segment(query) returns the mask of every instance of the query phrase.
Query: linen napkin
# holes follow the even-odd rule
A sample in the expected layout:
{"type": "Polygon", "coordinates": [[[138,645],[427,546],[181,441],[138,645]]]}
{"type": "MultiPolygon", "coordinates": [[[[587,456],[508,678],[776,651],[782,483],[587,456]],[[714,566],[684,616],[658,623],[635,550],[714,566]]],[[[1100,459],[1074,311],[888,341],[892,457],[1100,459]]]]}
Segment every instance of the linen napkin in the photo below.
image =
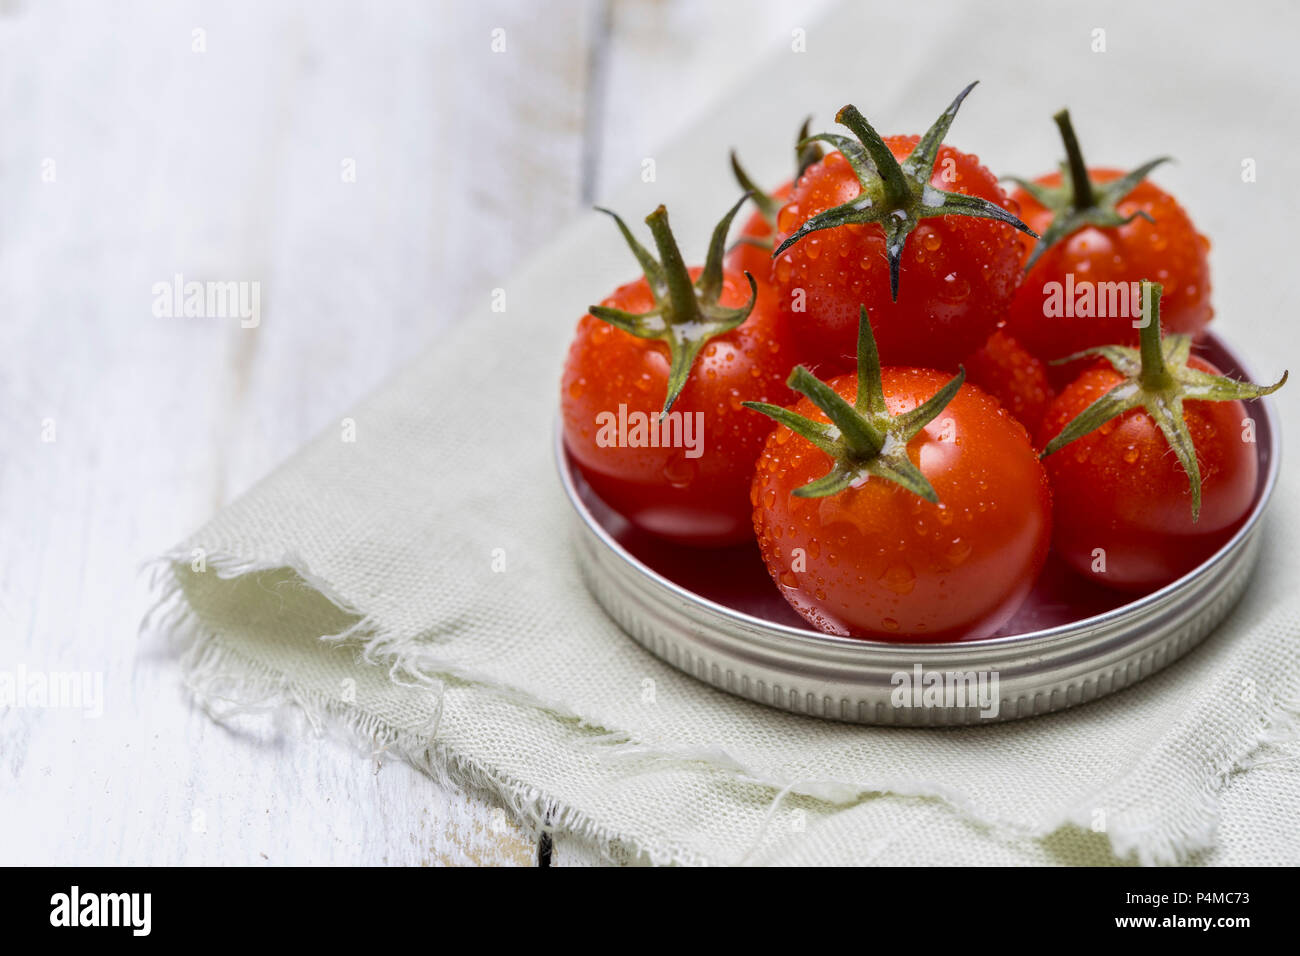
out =
{"type": "MultiPolygon", "coordinates": [[[[341,725],[445,781],[486,790],[525,822],[587,837],[608,853],[657,863],[1070,862],[1292,862],[1300,858],[1300,844],[1269,829],[1297,798],[1294,716],[1300,709],[1300,601],[1295,597],[1298,472],[1284,468],[1256,578],[1228,622],[1188,657],[1129,690],[1059,714],[992,726],[945,730],[859,727],[787,714],[716,691],[659,662],[619,632],[584,589],[570,548],[569,515],[551,460],[560,365],[577,317],[637,269],[607,219],[592,212],[567,229],[507,284],[504,313],[485,304],[378,391],[164,558],[159,579],[161,627],[181,640],[186,681],[216,716],[279,703],[298,707],[314,725],[341,725]]],[[[1215,330],[1248,358],[1258,378],[1273,380],[1286,364],[1291,295],[1285,192],[1296,10],[1279,5],[1249,20],[1213,6],[1091,4],[1086,11],[936,2],[924,8],[845,6],[820,24],[792,25],[792,40],[655,161],[656,177],[603,198],[633,223],[663,201],[689,257],[701,258],[711,225],[738,194],[724,160],[732,145],[770,182],[788,175],[792,132],[808,111],[827,130],[838,107],[853,101],[885,132],[923,130],[969,80],[980,79],[947,140],[981,155],[997,173],[1049,171],[1061,158],[1051,113],[1069,104],[1091,163],[1130,167],[1165,152],[1180,159],[1154,178],[1183,199],[1201,230],[1214,238],[1215,330]],[[1249,158],[1259,178],[1242,178],[1249,158]]],[[[1283,388],[1274,407],[1284,422],[1297,413],[1297,390],[1283,388]]]]}

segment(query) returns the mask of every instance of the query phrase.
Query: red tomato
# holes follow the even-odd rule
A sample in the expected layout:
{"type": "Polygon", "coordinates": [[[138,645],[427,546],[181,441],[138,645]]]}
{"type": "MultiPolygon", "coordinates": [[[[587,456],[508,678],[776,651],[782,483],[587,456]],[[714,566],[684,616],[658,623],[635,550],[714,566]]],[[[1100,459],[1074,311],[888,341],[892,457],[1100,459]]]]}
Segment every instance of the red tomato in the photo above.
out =
{"type": "Polygon", "coordinates": [[[748,193],[757,208],[744,224],[727,260],[729,267],[741,272],[749,272],[762,284],[770,281],[776,217],[780,209],[788,199],[796,181],[801,178],[806,169],[825,155],[821,145],[809,140],[810,117],[803,122],[795,141],[795,174],[793,179],[784,183],[769,194],[758,187],[743,167],[734,151],[730,154],[733,173],[740,187],[748,193]]]}
{"type": "Polygon", "coordinates": [[[1083,372],[1050,406],[1040,433],[1055,500],[1055,549],[1068,564],[1097,582],[1122,591],[1146,592],[1170,583],[1203,562],[1228,540],[1249,512],[1256,489],[1258,465],[1254,443],[1247,440],[1247,413],[1241,399],[1261,397],[1281,387],[1287,377],[1268,387],[1224,378],[1210,363],[1190,355],[1191,338],[1185,334],[1161,338],[1161,286],[1142,281],[1142,294],[1149,299],[1150,320],[1140,331],[1140,349],[1112,345],[1090,351],[1106,361],[1083,372]]]}
{"type": "MultiPolygon", "coordinates": [[[[729,253],[726,261],[728,267],[738,272],[750,272],[761,284],[771,282],[773,228],[761,210],[756,210],[746,221],[740,231],[739,237],[729,253]]],[[[783,205],[793,189],[793,182],[786,182],[773,191],[770,198],[783,205]]]]}
{"type": "Polygon", "coordinates": [[[1199,234],[1187,213],[1172,196],[1143,177],[1163,160],[1152,161],[1130,174],[1109,168],[1086,169],[1066,112],[1055,117],[1066,143],[1067,157],[1089,184],[1084,194],[1064,186],[1060,172],[1046,175],[1011,192],[1025,222],[1044,238],[1038,243],[1022,239],[1027,271],[1010,308],[1007,330],[1029,350],[1050,361],[1099,345],[1137,345],[1131,291],[1145,278],[1163,284],[1163,327],[1170,333],[1198,335],[1213,317],[1208,259],[1209,239],[1199,234]]]}
{"type": "MultiPolygon", "coordinates": [[[[815,443],[798,430],[833,420],[807,397],[792,409],[806,424],[782,410],[766,410],[781,423],[768,438],[757,463],[752,491],[754,529],[769,573],[793,608],[814,626],[829,633],[894,641],[973,640],[991,636],[1009,619],[1029,593],[1047,555],[1050,535],[1051,501],[1047,478],[1023,427],[993,399],[972,385],[961,385],[944,407],[935,397],[961,383],[933,369],[885,368],[880,374],[882,415],[867,415],[877,434],[888,435],[876,459],[840,454],[834,446],[846,432],[843,421],[815,443]],[[928,403],[934,407],[901,432],[905,414],[928,403]],[[911,488],[895,482],[910,471],[911,488]],[[925,486],[931,501],[917,493],[917,485],[925,486]],[[886,467],[870,470],[882,458],[886,467]]],[[[869,374],[837,376],[823,386],[848,404],[869,374]]],[[[826,403],[824,395],[798,380],[800,369],[791,377],[796,386],[826,403]]]]}
{"type": "MultiPolygon", "coordinates": [[[[1143,210],[1155,220],[1154,224],[1139,216],[1126,225],[1104,229],[1088,225],[1045,251],[1026,274],[1011,305],[1007,330],[1031,351],[1046,359],[1058,359],[1101,344],[1137,345],[1133,310],[1110,308],[1120,300],[1110,294],[1112,283],[1125,283],[1129,292],[1144,277],[1159,280],[1167,290],[1162,301],[1162,314],[1167,332],[1199,334],[1213,317],[1208,259],[1209,239],[1199,234],[1178,201],[1147,180],[1138,184],[1117,207],[1122,216],[1143,210]],[[1076,308],[1066,305],[1066,292],[1073,288],[1075,304],[1084,304],[1085,282],[1094,289],[1092,307],[1076,308]],[[1058,302],[1073,315],[1045,315],[1045,308],[1056,313],[1058,302]],[[1106,316],[1076,314],[1099,311],[1120,313],[1106,316]]],[[[1020,189],[1012,193],[1026,222],[1037,231],[1046,231],[1053,213],[1020,189]]],[[[1099,184],[1119,178],[1123,172],[1111,169],[1093,169],[1089,175],[1099,184]]],[[[1046,186],[1060,185],[1060,173],[1037,180],[1046,186]]],[[[1034,245],[1026,242],[1026,259],[1034,245]]]]}
{"type": "MultiPolygon", "coordinates": [[[[1243,402],[1188,401],[1183,404],[1183,414],[1194,445],[1203,488],[1199,519],[1193,520],[1188,476],[1152,417],[1140,409],[1131,410],[1045,458],[1055,501],[1054,550],[1078,572],[1119,591],[1147,592],[1172,582],[1205,561],[1239,528],[1253,503],[1257,480],[1256,446],[1242,441],[1243,420],[1248,417],[1243,402]]],[[[1107,365],[1089,368],[1053,402],[1038,433],[1043,446],[1084,409],[1127,378],[1107,365]]],[[[1189,367],[1213,374],[1219,373],[1210,363],[1192,357],[1189,367]]]]}
{"type": "Polygon", "coordinates": [[[1049,405],[1054,397],[1045,364],[1025,349],[1013,338],[1004,331],[999,330],[979,349],[966,358],[963,364],[970,382],[992,395],[1022,423],[1031,436],[1036,434],[1049,405]]]}
{"type": "MultiPolygon", "coordinates": [[[[667,431],[658,423],[668,388],[671,352],[663,341],[638,337],[588,313],[579,322],[563,372],[561,398],[565,444],[590,485],[603,500],[640,528],[681,543],[700,546],[731,545],[751,538],[748,492],[754,461],[771,424],[741,407],[745,399],[784,403],[793,399],[783,382],[794,362],[790,341],[767,294],[760,292],[753,310],[739,327],[710,338],[701,350],[666,419],[667,431]]],[[[657,305],[646,278],[621,286],[602,306],[637,315],[648,313],[657,305]]],[[[745,276],[723,269],[717,305],[728,308],[744,307],[752,294],[745,276]]],[[[698,280],[703,270],[689,269],[690,281],[698,280]]]]}
{"type": "MultiPolygon", "coordinates": [[[[903,244],[899,266],[897,302],[892,297],[885,233],[880,225],[854,223],[807,235],[778,255],[772,270],[780,307],[787,313],[801,352],[830,372],[852,368],[859,305],[867,305],[883,364],[951,369],[986,340],[1005,314],[1020,277],[1020,252],[1011,226],[985,218],[946,215],[923,219],[903,244]]],[[[863,193],[859,178],[842,153],[834,152],[807,170],[778,216],[778,239],[785,241],[813,216],[856,199],[863,193]]],[[[934,188],[982,198],[1014,216],[1016,210],[992,174],[975,156],[941,145],[929,181],[934,188]]],[[[920,141],[916,136],[893,136],[883,141],[895,158],[905,160],[920,141]]]]}

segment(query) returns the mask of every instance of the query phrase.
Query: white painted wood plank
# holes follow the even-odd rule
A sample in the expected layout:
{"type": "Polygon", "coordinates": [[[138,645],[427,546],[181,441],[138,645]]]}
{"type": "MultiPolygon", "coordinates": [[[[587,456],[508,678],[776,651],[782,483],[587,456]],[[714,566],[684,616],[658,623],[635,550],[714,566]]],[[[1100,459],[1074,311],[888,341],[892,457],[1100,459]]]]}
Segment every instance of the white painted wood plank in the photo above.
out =
{"type": "Polygon", "coordinates": [[[571,3],[572,29],[554,30],[551,18],[508,2],[468,5],[388,4],[366,10],[304,2],[236,7],[66,4],[7,7],[0,19],[0,101],[7,128],[0,145],[0,302],[0,394],[4,395],[0,495],[0,670],[88,671],[104,675],[104,716],[28,708],[0,713],[0,863],[532,863],[536,843],[483,798],[442,792],[428,779],[392,760],[379,769],[330,741],[304,740],[279,728],[235,735],[189,707],[170,656],[137,643],[135,628],[151,598],[137,567],[196,526],[338,416],[444,324],[483,297],[578,204],[587,3],[571,3]],[[151,314],[152,285],[179,272],[193,279],[261,282],[262,322],[253,330],[232,319],[160,319],[151,314]],[[507,53],[491,53],[490,30],[506,29],[507,53]],[[342,180],[341,162],[356,159],[356,183],[342,180]],[[40,441],[44,419],[54,421],[54,442],[40,441]],[[194,29],[203,29],[206,52],[193,51],[194,29]]]}

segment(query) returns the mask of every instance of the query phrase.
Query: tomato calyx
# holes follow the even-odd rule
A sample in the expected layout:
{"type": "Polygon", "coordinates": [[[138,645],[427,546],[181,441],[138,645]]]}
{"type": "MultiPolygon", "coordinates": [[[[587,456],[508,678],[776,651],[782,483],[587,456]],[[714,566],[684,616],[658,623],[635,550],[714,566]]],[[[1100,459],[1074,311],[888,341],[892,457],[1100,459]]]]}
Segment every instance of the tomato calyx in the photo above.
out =
{"type": "Polygon", "coordinates": [[[861,193],[850,201],[810,217],[775,250],[774,257],[813,232],[851,224],[876,224],[884,231],[890,271],[891,297],[897,302],[901,257],[906,241],[923,218],[955,215],[991,219],[1010,225],[1035,238],[1039,237],[1024,222],[998,205],[980,197],[937,189],[930,183],[940,147],[961,104],[976,83],[972,83],[963,90],[921,138],[909,156],[900,164],[878,133],[853,105],[844,106],[836,115],[836,121],[849,129],[857,139],[830,133],[814,135],[810,140],[825,142],[841,152],[858,178],[861,193]]]}
{"type": "Polygon", "coordinates": [[[1111,345],[1084,350],[1053,362],[1062,365],[1086,356],[1099,356],[1109,362],[1125,379],[1078,414],[1046,445],[1039,458],[1044,458],[1129,411],[1140,408],[1155,422],[1189,478],[1193,522],[1198,521],[1201,504],[1201,478],[1194,443],[1184,417],[1184,400],[1217,401],[1251,400],[1273,393],[1287,381],[1288,371],[1273,385],[1261,386],[1189,367],[1191,336],[1176,334],[1161,338],[1159,308],[1162,285],[1145,280],[1141,284],[1145,325],[1140,328],[1140,348],[1111,345]]]}
{"type": "Polygon", "coordinates": [[[666,209],[662,204],[645,218],[659,253],[658,260],[636,240],[622,219],[611,210],[595,207],[612,217],[641,267],[655,305],[645,313],[634,313],[612,307],[593,305],[588,308],[591,315],[637,337],[664,342],[668,346],[670,364],[665,401],[660,417],[666,416],[686,382],[696,358],[711,339],[737,328],[747,319],[757,300],[757,285],[751,273],[745,272],[751,291],[750,301],[740,308],[727,308],[718,303],[724,287],[722,262],[726,237],[736,214],[749,195],[744,196],[730,209],[714,228],[704,266],[694,283],[670,228],[666,209]]]}
{"type": "Polygon", "coordinates": [[[1067,158],[1061,165],[1062,181],[1061,187],[1050,187],[1016,177],[1004,177],[1014,183],[1053,213],[1053,220],[1040,238],[1025,265],[1026,272],[1053,245],[1084,227],[1111,228],[1126,225],[1138,217],[1155,222],[1145,210],[1139,210],[1127,216],[1120,214],[1117,207],[1156,167],[1172,159],[1166,155],[1149,161],[1118,178],[1104,183],[1094,181],[1089,174],[1067,110],[1063,109],[1053,116],[1062,138],[1067,158]]]}
{"type": "Polygon", "coordinates": [[[786,385],[803,394],[827,415],[831,423],[819,422],[782,407],[760,402],[743,402],[746,407],[766,415],[810,442],[831,457],[834,463],[831,472],[791,492],[798,497],[811,498],[831,496],[874,477],[893,482],[934,504],[940,501],[929,481],[907,455],[907,444],[951,402],[965,380],[964,368],[925,403],[896,416],[889,413],[883,393],[881,367],[866,308],[862,306],[859,322],[857,392],[852,406],[829,385],[816,378],[804,365],[794,368],[786,385]]]}
{"type": "MultiPolygon", "coordinates": [[[[730,156],[733,174],[741,187],[750,195],[763,219],[775,233],[777,217],[782,205],[781,200],[757,186],[739,161],[736,151],[732,150],[730,156]]],[[[795,173],[793,180],[796,184],[809,167],[823,158],[825,152],[816,142],[809,140],[811,116],[804,120],[795,142],[795,173]]],[[[749,244],[771,252],[773,245],[771,238],[761,239],[749,235],[738,240],[736,244],[749,244]]]]}

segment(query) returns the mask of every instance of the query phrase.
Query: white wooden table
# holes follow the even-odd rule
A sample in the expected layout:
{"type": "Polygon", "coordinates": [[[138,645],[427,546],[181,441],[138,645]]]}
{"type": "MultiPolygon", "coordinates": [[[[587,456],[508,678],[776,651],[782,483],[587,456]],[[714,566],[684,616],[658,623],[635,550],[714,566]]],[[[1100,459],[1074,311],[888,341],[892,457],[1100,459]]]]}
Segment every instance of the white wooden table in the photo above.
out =
{"type": "MultiPolygon", "coordinates": [[[[157,4],[0,1],[0,506],[0,675],[78,673],[102,680],[102,717],[69,707],[0,706],[0,864],[534,864],[539,844],[478,795],[447,791],[400,763],[327,739],[303,739],[272,723],[253,737],[221,728],[189,705],[168,648],[136,630],[153,597],[140,568],[261,477],[497,285],[558,226],[626,176],[770,49],[816,18],[826,0],[712,3],[588,0],[542,5],[519,2],[157,4]],[[260,283],[262,323],[245,330],[237,318],[158,318],[152,288],[177,276],[260,283]]],[[[550,855],[554,864],[595,862],[593,849],[561,838],[550,855]]]]}

